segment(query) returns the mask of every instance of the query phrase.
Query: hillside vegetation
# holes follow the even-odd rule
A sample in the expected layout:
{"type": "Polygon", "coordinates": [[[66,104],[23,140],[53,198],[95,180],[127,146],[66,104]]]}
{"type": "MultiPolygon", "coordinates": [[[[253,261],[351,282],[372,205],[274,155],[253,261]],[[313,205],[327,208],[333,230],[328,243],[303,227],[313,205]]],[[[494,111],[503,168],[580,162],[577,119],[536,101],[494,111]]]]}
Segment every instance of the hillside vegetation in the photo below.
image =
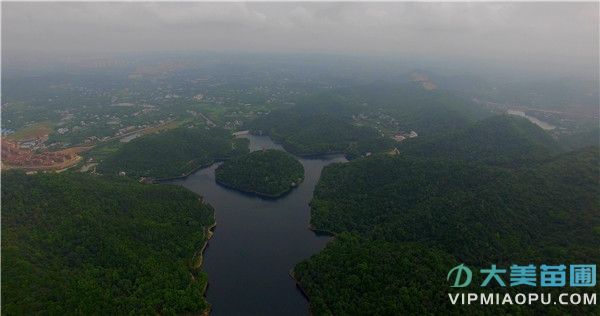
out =
{"type": "Polygon", "coordinates": [[[491,117],[450,133],[441,134],[428,138],[409,139],[399,148],[404,154],[433,158],[440,158],[448,160],[474,162],[497,165],[516,165],[541,161],[561,152],[559,144],[547,133],[536,125],[524,118],[511,115],[501,115],[491,117]]]}
{"type": "Polygon", "coordinates": [[[369,151],[385,150],[393,147],[393,141],[380,136],[376,130],[362,126],[357,126],[328,114],[309,114],[297,113],[291,110],[275,111],[267,116],[258,119],[251,124],[252,133],[269,135],[273,140],[281,144],[289,152],[301,156],[317,156],[331,154],[341,154],[345,153],[357,156],[369,151]]]}
{"type": "Polygon", "coordinates": [[[203,166],[211,164],[215,161],[234,157],[248,152],[247,139],[234,139],[228,131],[216,128],[208,129],[199,127],[189,128],[182,127],[175,129],[135,139],[123,145],[101,162],[97,169],[101,173],[115,175],[123,171],[129,176],[136,177],[167,178],[185,175],[203,166]]]}
{"type": "Polygon", "coordinates": [[[304,178],[304,169],[302,165],[296,158],[291,155],[279,150],[260,150],[225,162],[215,170],[215,178],[218,183],[241,191],[253,193],[263,196],[272,197],[277,197],[286,193],[299,184],[304,178]]]}
{"type": "Polygon", "coordinates": [[[129,179],[68,173],[27,176],[16,172],[2,172],[2,313],[6,315],[23,315],[46,314],[61,315],[78,314],[87,315],[162,314],[201,313],[209,307],[203,296],[207,281],[206,275],[195,267],[194,260],[207,238],[207,227],[215,223],[211,206],[202,203],[197,195],[180,187],[164,185],[145,185],[129,179]]]}
{"type": "Polygon", "coordinates": [[[367,117],[365,124],[381,129],[394,128],[405,131],[416,130],[420,135],[427,136],[447,132],[458,128],[462,128],[476,121],[492,115],[489,112],[467,100],[444,91],[423,89],[419,83],[407,83],[401,84],[382,81],[378,81],[368,84],[346,88],[336,89],[311,96],[300,102],[294,109],[299,112],[310,113],[327,113],[350,120],[362,114],[367,117]]]}
{"type": "Polygon", "coordinates": [[[385,82],[376,82],[368,85],[330,90],[307,97],[290,109],[272,112],[268,115],[260,117],[248,125],[250,130],[257,134],[266,134],[283,145],[285,149],[297,155],[310,156],[338,153],[343,153],[351,159],[373,153],[388,151],[399,145],[391,137],[400,132],[416,131],[420,136],[429,137],[452,130],[465,128],[476,120],[490,115],[470,102],[439,91],[428,91],[415,84],[393,84],[385,82]]]}
{"type": "Polygon", "coordinates": [[[335,164],[325,168],[312,201],[312,222],[317,228],[338,233],[348,231],[393,241],[421,241],[437,245],[469,262],[481,263],[504,258],[527,260],[538,258],[560,259],[566,249],[554,248],[558,245],[568,245],[570,256],[588,260],[600,257],[596,245],[600,238],[595,230],[600,224],[598,193],[600,189],[597,177],[599,170],[598,148],[589,148],[579,152],[562,155],[542,164],[514,170],[438,160],[429,160],[398,156],[378,155],[346,164],[335,164]],[[565,235],[565,231],[578,233],[565,235]]]}
{"type": "MultiPolygon", "coordinates": [[[[466,311],[451,305],[447,298],[450,287],[445,281],[447,272],[458,262],[474,267],[487,267],[491,265],[594,262],[600,261],[600,207],[599,192],[600,153],[598,147],[590,147],[577,151],[552,155],[556,150],[546,136],[522,121],[500,117],[482,121],[469,128],[480,136],[461,132],[439,141],[439,148],[433,142],[407,149],[396,156],[381,154],[325,167],[311,203],[312,211],[312,224],[316,229],[329,231],[339,236],[323,251],[295,267],[296,278],[311,300],[311,310],[317,315],[363,314],[384,315],[433,313],[438,314],[458,314],[466,312],[476,314],[528,314],[536,312],[546,314],[598,314],[598,306],[508,306],[482,307],[472,306],[466,311]]],[[[536,291],[535,288],[519,288],[519,291],[536,291]]]]}

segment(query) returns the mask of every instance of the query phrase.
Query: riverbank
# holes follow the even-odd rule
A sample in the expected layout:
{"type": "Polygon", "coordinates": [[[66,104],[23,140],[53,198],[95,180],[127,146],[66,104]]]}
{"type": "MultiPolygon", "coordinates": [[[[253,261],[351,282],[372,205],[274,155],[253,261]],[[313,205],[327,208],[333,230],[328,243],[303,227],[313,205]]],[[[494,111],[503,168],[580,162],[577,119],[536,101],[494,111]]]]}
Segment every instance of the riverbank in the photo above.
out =
{"type": "Polygon", "coordinates": [[[210,226],[206,228],[204,233],[206,237],[206,240],[200,250],[197,251],[195,255],[194,255],[192,268],[195,270],[200,269],[202,266],[204,255],[204,253],[208,245],[209,241],[212,237],[214,235],[214,231],[213,231],[216,227],[217,224],[215,219],[215,222],[210,226]]]}
{"type": "Polygon", "coordinates": [[[299,153],[295,151],[290,149],[290,145],[284,141],[286,139],[279,138],[275,138],[271,137],[268,133],[257,133],[252,131],[248,131],[250,132],[241,135],[246,135],[262,137],[269,137],[272,142],[282,147],[284,151],[297,157],[297,158],[308,159],[329,159],[338,156],[344,156],[347,160],[347,153],[344,151],[332,151],[324,153],[299,153]]]}
{"type": "Polygon", "coordinates": [[[219,159],[213,159],[213,161],[209,163],[205,164],[203,164],[180,176],[169,177],[165,178],[146,178],[142,177],[142,181],[141,179],[140,182],[145,181],[147,181],[151,183],[158,183],[171,181],[176,180],[180,180],[185,179],[196,172],[202,169],[210,167],[216,163],[223,162],[227,160],[228,159],[221,158],[217,158],[219,159]]]}
{"type": "Polygon", "coordinates": [[[290,269],[288,273],[288,274],[294,281],[296,285],[296,286],[307,300],[308,301],[310,302],[309,297],[305,290],[302,287],[300,283],[296,278],[294,269],[290,269]]]}
{"type": "MultiPolygon", "coordinates": [[[[239,315],[306,315],[309,309],[309,301],[291,282],[289,272],[296,264],[321,251],[331,238],[324,236],[319,236],[309,229],[310,215],[309,203],[322,168],[331,163],[346,161],[341,156],[330,159],[299,159],[305,170],[304,179],[283,198],[271,199],[258,197],[254,194],[231,189],[214,181],[217,164],[196,172],[183,180],[171,181],[175,185],[181,185],[202,196],[204,201],[214,207],[220,233],[214,235],[204,253],[201,269],[209,278],[206,294],[206,299],[211,305],[210,315],[218,316],[239,315]],[[266,296],[269,300],[263,301],[266,296]]],[[[269,138],[248,135],[251,150],[274,149],[282,150],[280,146],[272,142],[269,138]]],[[[194,263],[199,264],[197,256],[194,263]]],[[[200,242],[197,247],[202,248],[200,242]]]]}
{"type": "Polygon", "coordinates": [[[300,283],[296,278],[294,269],[290,269],[288,274],[294,281],[296,285],[296,287],[301,293],[308,302],[309,304],[309,308],[308,313],[309,311],[309,316],[313,316],[314,314],[311,309],[310,303],[310,299],[307,293],[300,283]]]}
{"type": "Polygon", "coordinates": [[[215,182],[220,185],[226,188],[246,194],[266,199],[277,199],[282,197],[290,193],[296,188],[305,180],[303,179],[298,183],[294,186],[290,186],[287,190],[282,192],[278,194],[272,195],[251,190],[246,190],[239,188],[233,186],[222,181],[218,180],[215,177],[215,182]]]}
{"type": "MultiPolygon", "coordinates": [[[[192,278],[194,278],[194,273],[200,272],[203,262],[204,257],[204,253],[207,247],[210,240],[214,234],[214,230],[217,224],[215,219],[213,224],[205,228],[204,233],[205,241],[201,249],[197,251],[192,259],[192,268],[191,266],[192,274],[192,278]]],[[[208,316],[211,311],[211,307],[210,303],[206,298],[206,294],[208,287],[208,280],[207,280],[202,290],[202,294],[204,298],[208,304],[208,308],[199,314],[203,316],[208,316]]],[[[199,200],[202,202],[202,199],[199,200]]]]}
{"type": "Polygon", "coordinates": [[[318,235],[323,235],[333,237],[337,236],[336,235],[334,232],[326,230],[315,228],[314,225],[310,224],[308,225],[308,229],[318,235]]]}

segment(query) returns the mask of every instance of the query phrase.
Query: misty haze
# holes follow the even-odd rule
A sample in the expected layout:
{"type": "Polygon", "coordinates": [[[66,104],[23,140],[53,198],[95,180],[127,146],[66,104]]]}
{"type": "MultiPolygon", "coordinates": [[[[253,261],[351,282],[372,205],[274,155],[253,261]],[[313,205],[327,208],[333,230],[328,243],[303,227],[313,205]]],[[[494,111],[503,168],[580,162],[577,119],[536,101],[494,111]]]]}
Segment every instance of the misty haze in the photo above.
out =
{"type": "Polygon", "coordinates": [[[597,301],[600,254],[600,146],[599,2],[566,3],[322,2],[3,2],[1,47],[2,315],[176,315],[426,315],[473,314],[498,315],[600,315],[597,301]],[[460,297],[462,292],[477,296],[471,303],[460,297]]]}

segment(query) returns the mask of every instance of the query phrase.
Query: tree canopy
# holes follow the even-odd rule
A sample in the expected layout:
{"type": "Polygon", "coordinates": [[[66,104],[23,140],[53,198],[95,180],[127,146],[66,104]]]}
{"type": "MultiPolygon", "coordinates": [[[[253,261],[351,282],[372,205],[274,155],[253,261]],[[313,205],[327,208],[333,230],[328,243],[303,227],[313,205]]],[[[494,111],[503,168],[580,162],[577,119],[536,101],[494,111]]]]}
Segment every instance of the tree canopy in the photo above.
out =
{"type": "Polygon", "coordinates": [[[185,175],[203,166],[211,164],[215,161],[229,158],[248,152],[247,140],[233,138],[229,131],[217,128],[207,129],[200,127],[181,127],[176,129],[141,137],[123,145],[114,153],[105,158],[97,168],[98,172],[115,175],[123,171],[129,176],[136,177],[169,178],[185,175]]]}
{"type": "Polygon", "coordinates": [[[298,113],[292,110],[280,110],[260,118],[251,124],[251,131],[256,134],[267,134],[275,141],[280,143],[287,151],[300,156],[317,156],[331,154],[349,154],[357,156],[369,151],[376,151],[392,148],[393,140],[381,137],[376,130],[368,127],[355,125],[329,114],[308,114],[298,113]]]}
{"type": "Polygon", "coordinates": [[[442,158],[446,160],[476,162],[497,165],[514,165],[539,162],[561,152],[561,147],[551,136],[539,127],[524,118],[512,115],[499,115],[484,119],[468,126],[451,132],[438,134],[431,137],[409,139],[398,148],[405,154],[431,158],[442,158]]]}
{"type": "Polygon", "coordinates": [[[165,314],[200,313],[210,307],[202,296],[208,281],[206,275],[198,269],[196,262],[200,250],[207,239],[207,227],[214,223],[213,210],[193,193],[180,187],[168,185],[147,185],[125,178],[72,173],[27,175],[17,172],[2,172],[2,313],[8,315],[54,314],[98,314],[103,315],[144,314],[148,315],[165,314]]]}
{"type": "Polygon", "coordinates": [[[271,150],[260,150],[226,161],[216,169],[215,174],[216,181],[221,184],[241,191],[253,193],[263,196],[272,197],[277,197],[286,193],[299,184],[304,178],[304,169],[301,163],[293,156],[283,151],[270,149],[271,150]]]}
{"type": "MultiPolygon", "coordinates": [[[[573,152],[561,153],[555,149],[553,141],[524,121],[505,117],[499,117],[482,121],[467,129],[478,134],[462,132],[434,141],[407,145],[399,155],[379,154],[325,167],[311,203],[313,228],[335,233],[338,237],[320,253],[295,266],[295,277],[310,299],[312,312],[318,315],[364,314],[381,315],[414,314],[458,314],[467,312],[471,314],[528,314],[537,312],[547,314],[598,314],[598,306],[469,306],[468,311],[450,304],[444,296],[451,291],[444,276],[458,261],[477,268],[491,265],[580,263],[600,261],[600,207],[599,192],[600,153],[598,147],[589,147],[573,152]]],[[[539,291],[539,288],[523,289],[519,291],[539,291]]]]}

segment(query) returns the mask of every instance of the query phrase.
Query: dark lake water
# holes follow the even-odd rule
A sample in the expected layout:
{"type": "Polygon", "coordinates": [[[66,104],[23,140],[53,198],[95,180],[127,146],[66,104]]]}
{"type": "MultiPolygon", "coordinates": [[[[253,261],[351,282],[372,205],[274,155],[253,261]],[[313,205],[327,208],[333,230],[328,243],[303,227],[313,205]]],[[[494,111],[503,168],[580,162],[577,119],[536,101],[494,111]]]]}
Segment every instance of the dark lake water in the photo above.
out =
{"type": "MultiPolygon", "coordinates": [[[[207,292],[207,301],[212,304],[212,315],[308,315],[308,303],[291,278],[288,273],[296,264],[321,250],[328,243],[329,237],[317,235],[308,228],[310,217],[309,203],[323,167],[331,163],[346,161],[342,156],[336,156],[329,159],[300,159],[305,169],[305,180],[290,193],[279,199],[271,200],[245,194],[219,186],[214,180],[214,171],[219,164],[198,171],[185,179],[171,182],[185,187],[203,196],[215,209],[217,226],[205,252],[203,268],[208,274],[209,284],[207,292]]],[[[266,137],[247,135],[252,151],[264,148],[283,149],[266,137]]]]}

